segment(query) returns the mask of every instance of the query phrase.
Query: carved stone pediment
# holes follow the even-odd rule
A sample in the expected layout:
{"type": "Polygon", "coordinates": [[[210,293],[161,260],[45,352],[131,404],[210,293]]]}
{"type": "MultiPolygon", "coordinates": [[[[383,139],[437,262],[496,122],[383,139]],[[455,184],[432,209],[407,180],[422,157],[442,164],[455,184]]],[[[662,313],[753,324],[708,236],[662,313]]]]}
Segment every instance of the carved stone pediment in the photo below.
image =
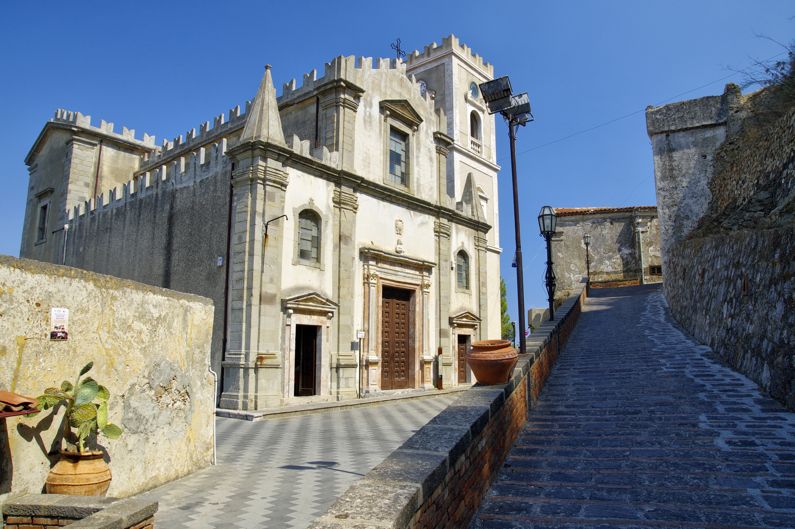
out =
{"type": "Polygon", "coordinates": [[[310,313],[335,314],[338,307],[338,304],[316,292],[311,292],[302,294],[283,299],[282,304],[284,311],[291,310],[298,313],[310,313]]]}
{"type": "Polygon", "coordinates": [[[470,328],[474,329],[478,327],[481,321],[479,317],[473,313],[468,311],[465,311],[449,318],[450,325],[453,327],[464,328],[470,328]]]}
{"type": "Polygon", "coordinates": [[[382,100],[380,103],[380,108],[382,112],[388,111],[391,116],[400,121],[413,128],[417,127],[422,123],[423,119],[407,100],[382,100]]]}

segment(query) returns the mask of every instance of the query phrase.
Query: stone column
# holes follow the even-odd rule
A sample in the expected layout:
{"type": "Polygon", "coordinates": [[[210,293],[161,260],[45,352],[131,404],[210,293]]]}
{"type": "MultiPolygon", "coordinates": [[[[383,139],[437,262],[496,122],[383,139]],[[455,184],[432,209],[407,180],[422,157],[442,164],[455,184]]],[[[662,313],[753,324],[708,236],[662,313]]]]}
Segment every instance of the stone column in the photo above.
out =
{"type": "Polygon", "coordinates": [[[358,209],[358,200],[356,195],[350,188],[338,187],[333,192],[334,217],[333,224],[335,250],[332,266],[332,284],[335,300],[339,307],[332,337],[332,367],[338,371],[331,378],[340,382],[334,390],[339,397],[354,398],[357,392],[356,381],[357,352],[352,346],[356,339],[354,303],[356,288],[355,283],[355,269],[357,260],[355,238],[356,213],[358,209]]]}
{"type": "Polygon", "coordinates": [[[488,318],[488,277],[487,254],[487,247],[488,241],[486,237],[479,234],[474,236],[475,247],[477,254],[478,282],[478,315],[481,320],[478,329],[478,335],[481,340],[500,337],[491,337],[487,336],[489,327],[488,318]]]}
{"type": "Polygon", "coordinates": [[[445,219],[438,219],[433,226],[436,239],[436,260],[438,264],[438,276],[436,281],[437,309],[438,346],[442,352],[442,356],[440,364],[440,371],[443,377],[443,383],[452,384],[454,373],[454,356],[455,352],[451,344],[450,313],[451,287],[451,246],[450,237],[451,233],[450,224],[445,219]]]}
{"type": "Polygon", "coordinates": [[[283,214],[288,176],[279,162],[269,159],[263,149],[256,148],[244,153],[232,153],[237,159],[232,176],[233,217],[230,231],[231,243],[228,303],[227,341],[222,366],[224,370],[224,386],[220,401],[223,408],[248,410],[278,405],[281,397],[281,332],[282,328],[280,298],[284,219],[270,224],[267,239],[263,239],[265,221],[283,214]]]}

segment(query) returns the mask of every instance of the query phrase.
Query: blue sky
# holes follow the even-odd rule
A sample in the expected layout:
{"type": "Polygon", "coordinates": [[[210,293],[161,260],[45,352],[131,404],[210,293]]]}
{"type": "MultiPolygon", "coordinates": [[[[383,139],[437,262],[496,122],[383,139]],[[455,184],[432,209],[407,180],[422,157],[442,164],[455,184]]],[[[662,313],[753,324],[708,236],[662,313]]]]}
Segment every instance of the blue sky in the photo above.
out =
{"type": "MultiPolygon", "coordinates": [[[[651,205],[655,202],[651,151],[645,128],[644,107],[671,101],[721,93],[725,82],[740,82],[752,61],[782,54],[783,48],[760,34],[783,43],[791,42],[795,23],[795,4],[790,1],[700,1],[502,2],[284,2],[151,2],[2,2],[0,21],[0,98],[4,103],[5,126],[0,127],[0,168],[5,192],[1,193],[0,254],[18,255],[27,181],[24,157],[43,125],[59,106],[156,136],[171,138],[254,96],[265,63],[272,64],[277,87],[338,55],[391,56],[390,43],[398,36],[409,51],[453,33],[493,64],[497,75],[510,75],[515,92],[529,91],[536,121],[519,131],[517,148],[527,307],[545,306],[543,241],[537,233],[536,215],[544,203],[559,207],[651,205]]],[[[498,129],[503,273],[509,288],[509,305],[515,318],[515,271],[510,267],[514,246],[507,130],[502,123],[498,129]]]]}

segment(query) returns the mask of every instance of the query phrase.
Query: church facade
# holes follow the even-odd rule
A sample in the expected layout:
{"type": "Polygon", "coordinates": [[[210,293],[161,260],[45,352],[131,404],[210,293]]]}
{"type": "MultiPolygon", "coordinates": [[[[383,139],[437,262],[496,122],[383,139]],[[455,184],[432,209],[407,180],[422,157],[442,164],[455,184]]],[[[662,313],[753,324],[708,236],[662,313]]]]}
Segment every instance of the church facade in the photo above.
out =
{"type": "Polygon", "coordinates": [[[61,110],[44,127],[26,159],[31,174],[20,256],[63,264],[210,297],[215,304],[211,366],[220,375],[219,404],[223,408],[250,410],[308,401],[346,399],[373,392],[434,387],[438,375],[446,386],[473,382],[463,357],[472,340],[500,337],[498,204],[494,117],[489,116],[476,85],[493,78],[493,67],[452,36],[409,55],[406,61],[339,56],[326,65],[322,76],[313,70],[299,84],[292,80],[277,95],[269,66],[252,101],[158,146],[148,134],[139,139],[132,130],[114,131],[113,123],[92,124],[89,116],[61,110]]]}

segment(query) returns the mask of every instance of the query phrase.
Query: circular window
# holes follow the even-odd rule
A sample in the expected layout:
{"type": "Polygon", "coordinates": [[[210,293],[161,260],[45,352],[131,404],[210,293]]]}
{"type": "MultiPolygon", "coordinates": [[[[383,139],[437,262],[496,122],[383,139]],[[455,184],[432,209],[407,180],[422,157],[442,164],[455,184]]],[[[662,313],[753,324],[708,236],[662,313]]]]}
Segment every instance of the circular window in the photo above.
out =
{"type": "Polygon", "coordinates": [[[469,93],[471,98],[476,99],[479,97],[480,93],[478,86],[476,83],[472,82],[469,87],[469,93]]]}
{"type": "Polygon", "coordinates": [[[424,80],[420,80],[418,84],[419,84],[420,93],[422,97],[426,97],[425,96],[427,92],[427,85],[425,81],[424,80]]]}

